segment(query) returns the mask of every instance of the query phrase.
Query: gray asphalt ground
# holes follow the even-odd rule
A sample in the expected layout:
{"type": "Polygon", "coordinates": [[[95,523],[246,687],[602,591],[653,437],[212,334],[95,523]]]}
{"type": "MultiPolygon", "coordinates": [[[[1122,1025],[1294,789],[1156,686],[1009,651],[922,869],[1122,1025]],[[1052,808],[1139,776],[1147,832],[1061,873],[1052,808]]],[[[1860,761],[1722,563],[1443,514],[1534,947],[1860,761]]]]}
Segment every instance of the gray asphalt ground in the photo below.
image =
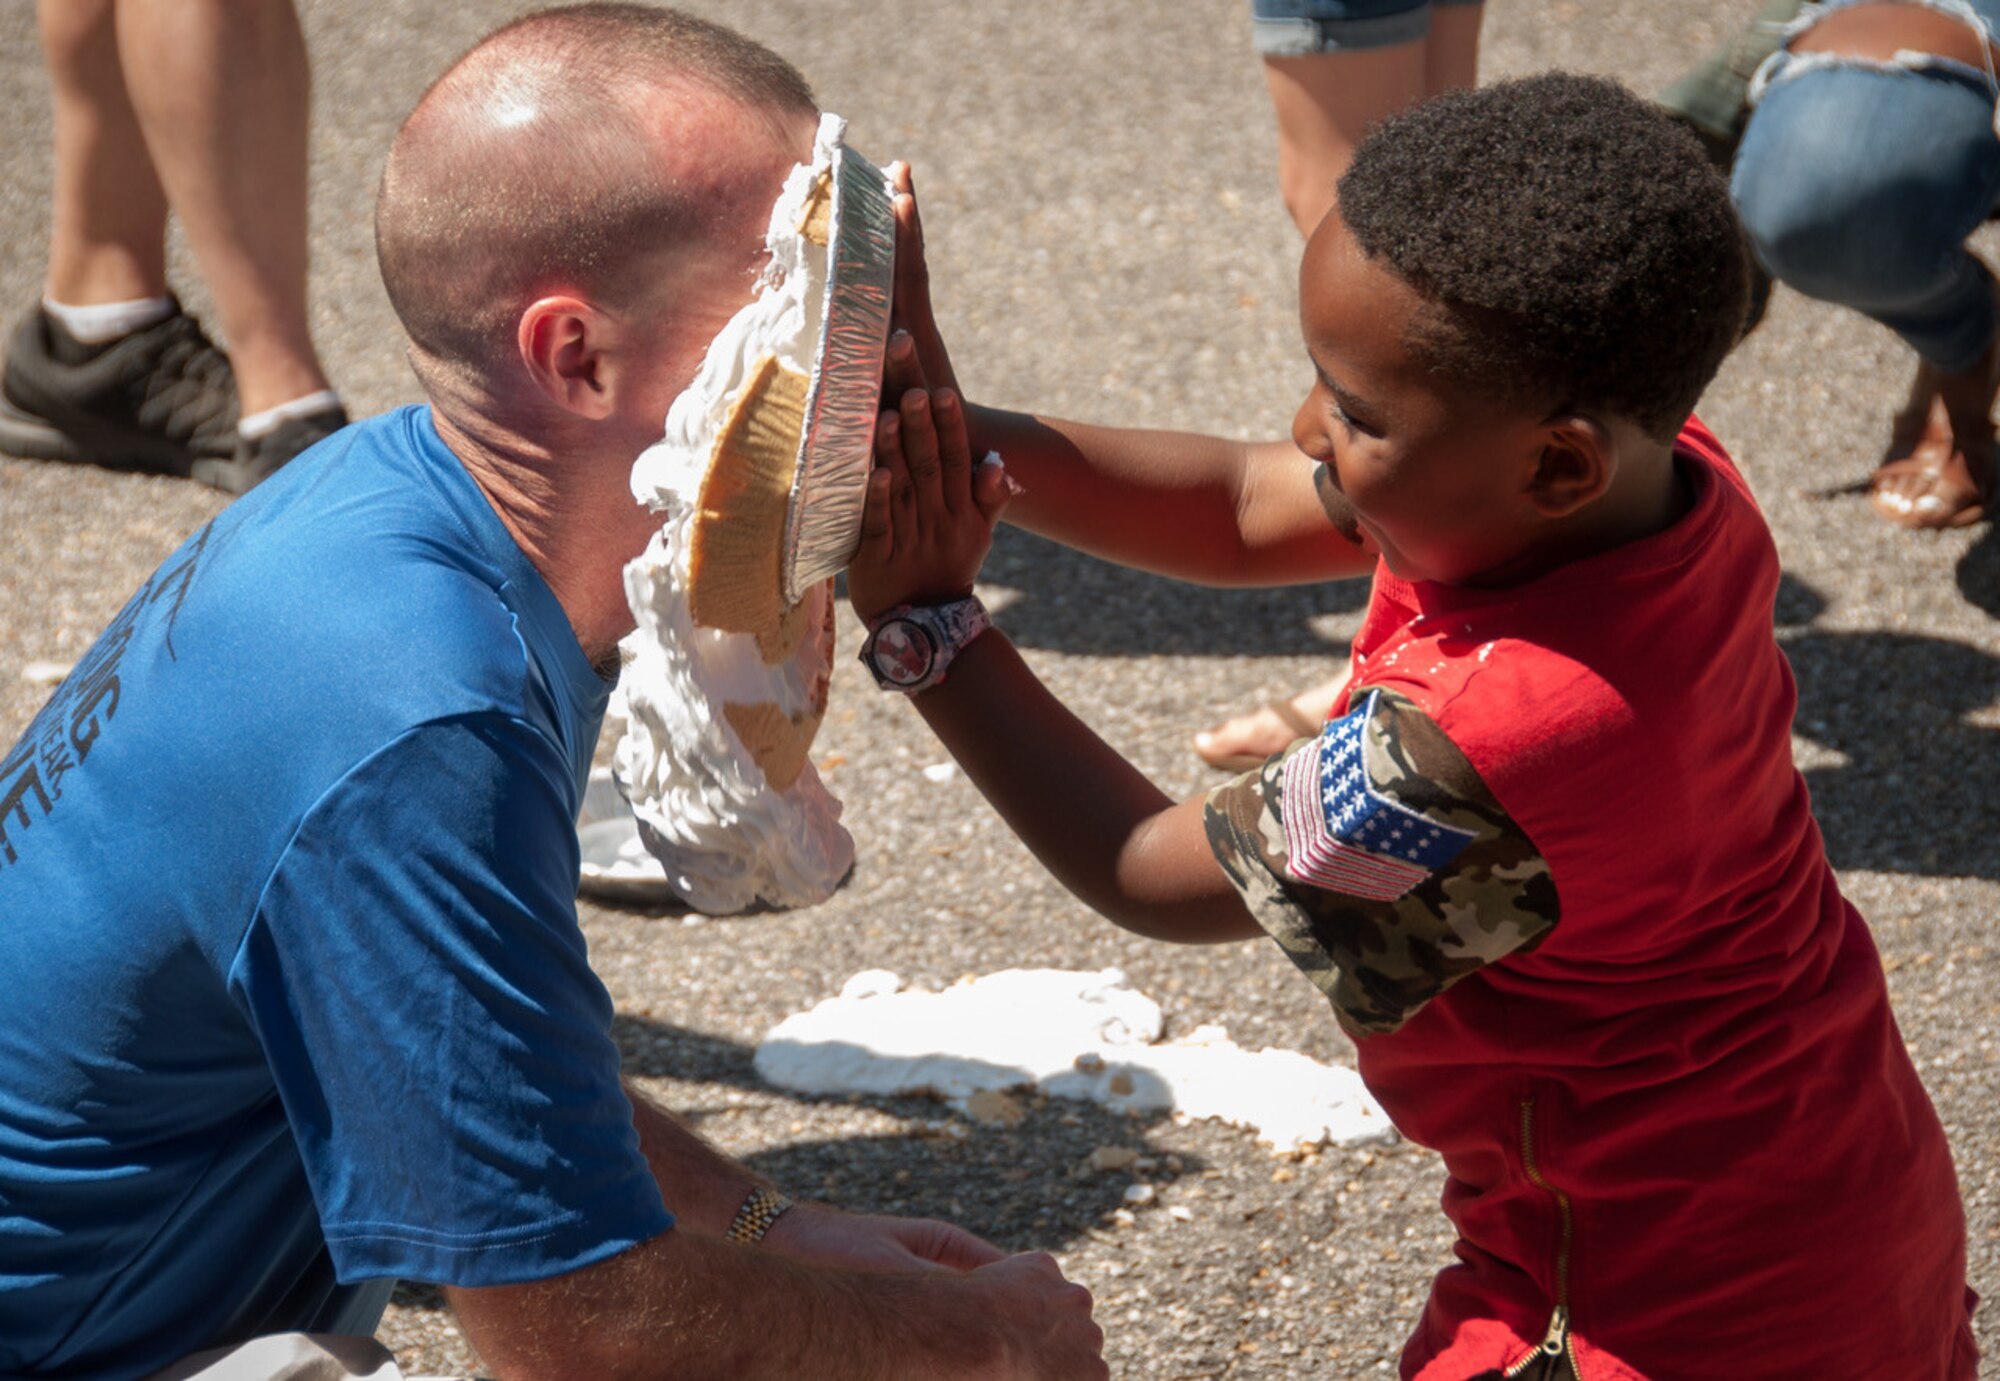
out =
{"type": "MultiPolygon", "coordinates": [[[[1219,1021],[1240,1042],[1352,1059],[1320,1000],[1271,945],[1188,951],[1145,944],[1099,922],[1047,880],[961,777],[934,784],[919,769],[944,757],[912,712],[844,662],[817,753],[860,846],[852,882],[821,909],[716,921],[585,906],[592,955],[615,997],[630,1072],[708,1135],[792,1189],[859,1208],[949,1216],[1011,1248],[1047,1248],[1095,1292],[1115,1375],[1143,1378],[1387,1375],[1433,1271],[1449,1259],[1435,1157],[1411,1146],[1279,1161],[1233,1128],[1127,1120],[1056,1103],[1006,1132],[970,1123],[927,1101],[797,1100],[759,1084],[749,1057],[768,1027],[877,965],[932,984],[1013,965],[1120,966],[1166,1006],[1171,1032],[1219,1021]],[[1079,1162],[1106,1143],[1142,1149],[1138,1171],[1093,1176],[1079,1162]],[[1159,1192],[1129,1227],[1112,1216],[1135,1177],[1159,1192]]],[[[980,400],[1100,420],[1254,435],[1278,434],[1309,378],[1294,324],[1297,239],[1276,195],[1272,124],[1241,0],[1106,6],[788,0],[693,2],[793,57],[866,153],[911,160],[925,208],[939,309],[968,391],[980,400]]],[[[1989,528],[1936,537],[1892,531],[1842,488],[1866,476],[1912,362],[1897,340],[1863,320],[1781,290],[1764,325],[1728,363],[1701,410],[1743,463],[1771,517],[1787,572],[1777,630],[1801,684],[1796,744],[1842,884],[1875,925],[1899,1017],[1956,1149],[1987,1352],[2000,1354],[2000,1057],[2000,838],[2000,545],[1989,528]]],[[[1267,593],[1199,591],[1116,570],[1011,532],[995,548],[986,589],[1002,623],[1059,693],[1168,790],[1188,794],[1213,780],[1187,749],[1191,733],[1225,713],[1325,674],[1344,654],[1365,594],[1359,586],[1267,593]]],[[[315,330],[334,377],[360,415],[418,398],[371,255],[372,189],[394,126],[445,61],[522,5],[473,0],[302,0],[317,81],[313,162],[315,330]]],[[[0,744],[13,740],[48,691],[21,674],[30,662],[73,662],[152,566],[223,503],[187,483],[0,458],[0,744]]],[[[1556,66],[1600,72],[1655,93],[1751,10],[1748,0],[1492,0],[1482,71],[1487,80],[1556,66]]],[[[1,5],[0,302],[11,317],[39,292],[49,173],[47,92],[26,0],[1,5]]],[[[413,1371],[470,1371],[477,1365],[431,1289],[404,1286],[381,1334],[413,1371]]],[[[177,286],[199,308],[207,298],[177,245],[177,286]]],[[[859,637],[844,609],[844,654],[859,637]]]]}

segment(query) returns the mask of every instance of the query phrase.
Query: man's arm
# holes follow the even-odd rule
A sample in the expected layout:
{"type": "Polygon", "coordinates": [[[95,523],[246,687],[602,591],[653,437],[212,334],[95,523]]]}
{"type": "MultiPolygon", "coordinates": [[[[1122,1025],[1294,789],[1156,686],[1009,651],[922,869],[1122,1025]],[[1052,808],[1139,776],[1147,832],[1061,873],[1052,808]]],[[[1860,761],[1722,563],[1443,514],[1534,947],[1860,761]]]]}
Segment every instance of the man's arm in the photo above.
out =
{"type": "Polygon", "coordinates": [[[1064,1281],[1053,1259],[1043,1254],[1015,1256],[968,1273],[849,1273],[799,1264],[781,1255],[676,1228],[604,1262],[556,1278],[527,1284],[446,1291],[468,1339],[498,1381],[620,1381],[624,1378],[909,1378],[1105,1378],[1100,1333],[1090,1320],[1088,1292],[1064,1281]]]}
{"type": "Polygon", "coordinates": [[[1104,1377],[1100,1332],[1091,1320],[1089,1292],[1064,1280],[1052,1258],[1038,1253],[1011,1257],[943,1223],[836,1213],[804,1203],[782,1214],[757,1246],[738,1245],[722,1236],[745,1196],[766,1182],[721,1154],[671,1116],[635,1096],[635,1127],[677,1226],[618,1256],[552,1279],[518,1285],[446,1290],[469,1340],[499,1381],[590,1381],[630,1377],[1078,1377],[1104,1377]]]}
{"type": "MultiPolygon", "coordinates": [[[[904,1271],[942,1268],[968,1270],[1004,1259],[1006,1253],[961,1228],[936,1220],[849,1213],[813,1202],[797,1201],[771,1224],[760,1241],[764,1247],[800,1262],[850,1270],[904,1271]]],[[[628,1083],[625,1088],[633,1107],[635,1129],[664,1202],[680,1227],[710,1236],[724,1236],[748,1195],[757,1188],[781,1188],[719,1152],[668,1110],[659,1107],[628,1083]]]]}

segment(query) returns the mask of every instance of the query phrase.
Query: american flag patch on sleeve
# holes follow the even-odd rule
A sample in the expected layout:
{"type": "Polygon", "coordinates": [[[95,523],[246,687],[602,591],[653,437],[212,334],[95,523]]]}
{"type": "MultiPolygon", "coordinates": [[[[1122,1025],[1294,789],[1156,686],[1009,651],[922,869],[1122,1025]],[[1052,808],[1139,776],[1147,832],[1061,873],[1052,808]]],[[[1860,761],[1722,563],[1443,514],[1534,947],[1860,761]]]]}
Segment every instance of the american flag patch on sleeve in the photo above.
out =
{"type": "Polygon", "coordinates": [[[1367,774],[1363,735],[1378,698],[1373,692],[1362,706],[1325,726],[1315,746],[1294,752],[1284,765],[1282,811],[1288,854],[1285,871],[1294,880],[1364,899],[1388,901],[1399,898],[1454,859],[1476,836],[1476,832],[1438,823],[1375,790],[1367,774]]]}

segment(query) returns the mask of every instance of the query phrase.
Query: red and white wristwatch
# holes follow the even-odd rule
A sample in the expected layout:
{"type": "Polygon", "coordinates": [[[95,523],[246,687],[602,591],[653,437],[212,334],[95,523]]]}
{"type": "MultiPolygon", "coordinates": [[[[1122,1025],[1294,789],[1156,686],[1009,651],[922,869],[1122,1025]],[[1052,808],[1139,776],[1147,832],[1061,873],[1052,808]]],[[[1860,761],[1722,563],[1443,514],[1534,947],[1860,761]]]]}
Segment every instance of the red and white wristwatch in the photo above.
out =
{"type": "Polygon", "coordinates": [[[953,658],[992,624],[985,608],[977,598],[970,596],[944,604],[931,606],[900,605],[874,618],[859,657],[882,689],[913,695],[941,683],[953,658]]]}

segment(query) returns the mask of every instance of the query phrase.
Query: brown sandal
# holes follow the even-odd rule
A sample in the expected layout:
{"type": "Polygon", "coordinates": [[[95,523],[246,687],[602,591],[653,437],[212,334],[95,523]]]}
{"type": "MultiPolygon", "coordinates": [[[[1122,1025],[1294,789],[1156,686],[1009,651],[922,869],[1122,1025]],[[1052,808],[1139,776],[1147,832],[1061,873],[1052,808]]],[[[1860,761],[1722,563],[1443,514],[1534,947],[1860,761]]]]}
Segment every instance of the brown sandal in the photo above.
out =
{"type": "MultiPolygon", "coordinates": [[[[1974,473],[1965,448],[1957,439],[1942,398],[1934,397],[1921,428],[1911,438],[1891,446],[1896,458],[1885,460],[1869,481],[1870,502],[1876,513],[1888,522],[1907,529],[1945,530],[1967,526],[1984,520],[1992,497],[1974,473]]],[[[1987,471],[1991,469],[1991,429],[1986,435],[1987,471]]]]}

